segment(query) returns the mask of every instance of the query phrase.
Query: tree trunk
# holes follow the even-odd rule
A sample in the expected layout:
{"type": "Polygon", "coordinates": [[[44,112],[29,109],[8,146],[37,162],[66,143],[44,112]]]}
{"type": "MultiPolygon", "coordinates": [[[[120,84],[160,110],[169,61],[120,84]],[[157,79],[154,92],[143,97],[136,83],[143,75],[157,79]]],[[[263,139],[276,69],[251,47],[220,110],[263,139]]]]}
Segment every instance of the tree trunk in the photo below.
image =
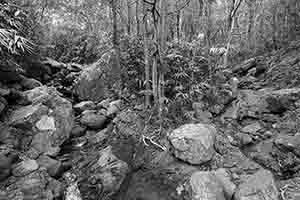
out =
{"type": "Polygon", "coordinates": [[[131,9],[130,0],[127,0],[127,33],[130,37],[131,33],[131,9]]]}
{"type": "Polygon", "coordinates": [[[177,39],[179,43],[180,40],[180,11],[177,11],[176,16],[176,27],[177,39]]]}
{"type": "Polygon", "coordinates": [[[120,70],[121,72],[120,61],[120,56],[119,39],[118,34],[117,15],[117,8],[118,0],[111,0],[112,17],[113,25],[113,35],[112,40],[114,52],[114,57],[112,65],[113,77],[115,80],[115,86],[117,90],[120,90],[121,85],[120,84],[121,75],[120,70]]]}
{"type": "Polygon", "coordinates": [[[136,0],[136,32],[138,37],[140,34],[140,27],[139,12],[139,0],[136,0]]]}
{"type": "Polygon", "coordinates": [[[145,107],[148,108],[150,107],[150,93],[149,95],[150,87],[150,63],[149,50],[148,25],[148,20],[146,10],[146,4],[144,1],[143,6],[143,13],[145,16],[143,23],[144,23],[143,37],[144,41],[144,46],[145,64],[145,83],[146,91],[147,91],[145,95],[145,107]]]}
{"type": "Polygon", "coordinates": [[[252,1],[249,1],[248,4],[248,14],[249,16],[248,21],[247,32],[248,48],[250,49],[252,48],[251,44],[252,46],[252,32],[254,21],[254,6],[256,2],[256,0],[252,1]]]}
{"type": "Polygon", "coordinates": [[[160,121],[162,124],[163,120],[162,115],[164,99],[164,71],[163,69],[165,64],[163,60],[164,55],[165,51],[166,43],[166,32],[165,27],[167,27],[166,24],[166,20],[167,6],[165,1],[163,0],[161,0],[160,3],[159,7],[160,11],[160,15],[159,34],[159,41],[157,41],[159,44],[159,56],[161,67],[160,66],[159,78],[158,89],[159,111],[159,115],[160,121]]]}
{"type": "Polygon", "coordinates": [[[230,10],[229,17],[228,17],[230,24],[230,28],[228,34],[227,44],[226,47],[226,51],[224,55],[224,66],[227,66],[228,64],[229,55],[231,43],[233,36],[234,26],[235,24],[236,14],[243,0],[232,0],[232,4],[230,10]]]}
{"type": "Polygon", "coordinates": [[[224,57],[224,66],[228,66],[228,62],[230,49],[232,38],[234,27],[235,19],[233,16],[231,23],[231,27],[229,33],[228,39],[226,47],[226,51],[224,57]]]}

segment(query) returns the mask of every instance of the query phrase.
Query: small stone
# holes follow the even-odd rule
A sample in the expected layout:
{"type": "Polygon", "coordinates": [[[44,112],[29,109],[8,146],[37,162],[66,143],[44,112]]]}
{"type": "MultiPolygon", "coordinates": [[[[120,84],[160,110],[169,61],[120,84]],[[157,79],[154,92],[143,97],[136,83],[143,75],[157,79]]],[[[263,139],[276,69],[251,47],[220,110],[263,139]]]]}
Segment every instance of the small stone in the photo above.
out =
{"type": "Polygon", "coordinates": [[[96,111],[89,110],[82,112],[82,116],[80,120],[81,124],[82,124],[90,128],[95,129],[101,129],[104,125],[106,121],[106,117],[100,114],[96,113],[96,111]]]}
{"type": "Polygon", "coordinates": [[[242,130],[242,132],[251,134],[255,135],[258,131],[262,129],[262,127],[259,122],[256,122],[254,123],[244,127],[242,130]]]}
{"type": "Polygon", "coordinates": [[[104,108],[108,108],[111,100],[110,99],[107,99],[103,100],[99,103],[97,105],[98,110],[99,109],[104,108]]]}
{"type": "Polygon", "coordinates": [[[35,79],[31,78],[29,78],[22,76],[22,79],[20,83],[25,89],[34,89],[34,88],[42,86],[42,83],[39,81],[35,79]]]}
{"type": "Polygon", "coordinates": [[[42,167],[46,168],[49,175],[53,177],[56,177],[59,173],[61,169],[62,164],[61,163],[61,162],[44,155],[42,155],[37,161],[38,164],[42,167]]]}
{"type": "Polygon", "coordinates": [[[81,102],[73,106],[74,110],[80,112],[82,112],[86,110],[91,110],[95,109],[96,106],[94,102],[92,101],[85,101],[81,102]]]}
{"type": "Polygon", "coordinates": [[[121,109],[122,100],[118,100],[114,101],[110,103],[108,108],[107,109],[107,115],[110,116],[118,113],[121,109]]]}
{"type": "Polygon", "coordinates": [[[38,169],[39,167],[38,163],[34,160],[27,160],[23,161],[19,163],[13,168],[12,173],[14,176],[18,177],[25,176],[38,169]]]}
{"type": "Polygon", "coordinates": [[[10,95],[11,92],[10,89],[8,89],[0,88],[0,96],[4,96],[3,97],[10,95]]]}
{"type": "Polygon", "coordinates": [[[88,141],[93,144],[98,144],[103,142],[108,136],[106,133],[107,132],[107,128],[99,132],[88,138],[88,141]]]}
{"type": "Polygon", "coordinates": [[[84,126],[79,125],[75,125],[72,130],[71,133],[71,137],[80,137],[84,135],[86,130],[86,127],[84,126]]]}
{"type": "Polygon", "coordinates": [[[237,137],[239,141],[241,146],[243,146],[248,145],[253,143],[253,141],[252,137],[247,134],[242,133],[238,133],[237,136],[237,137]]]}

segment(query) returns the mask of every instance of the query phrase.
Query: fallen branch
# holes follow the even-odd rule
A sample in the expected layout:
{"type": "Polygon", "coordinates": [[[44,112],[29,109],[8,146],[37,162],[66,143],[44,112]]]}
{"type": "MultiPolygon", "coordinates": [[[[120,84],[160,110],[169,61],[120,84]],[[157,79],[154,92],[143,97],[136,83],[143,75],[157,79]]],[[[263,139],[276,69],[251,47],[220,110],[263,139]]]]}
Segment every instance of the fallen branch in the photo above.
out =
{"type": "Polygon", "coordinates": [[[157,147],[161,149],[163,151],[167,151],[167,148],[166,147],[159,144],[152,139],[154,137],[152,136],[153,137],[148,137],[144,135],[142,135],[142,139],[143,143],[147,146],[149,146],[149,144],[145,141],[147,140],[152,144],[157,147]]]}

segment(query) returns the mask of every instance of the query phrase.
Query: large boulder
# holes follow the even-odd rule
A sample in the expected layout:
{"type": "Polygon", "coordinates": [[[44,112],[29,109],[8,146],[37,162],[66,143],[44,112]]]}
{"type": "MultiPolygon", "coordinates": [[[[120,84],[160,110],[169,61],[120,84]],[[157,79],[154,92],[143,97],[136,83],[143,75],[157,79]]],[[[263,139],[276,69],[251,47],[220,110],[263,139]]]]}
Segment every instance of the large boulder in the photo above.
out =
{"type": "Polygon", "coordinates": [[[0,181],[2,181],[6,179],[11,173],[12,165],[12,158],[7,156],[3,154],[0,154],[0,181]]]}
{"type": "Polygon", "coordinates": [[[175,156],[189,163],[194,164],[202,164],[208,161],[210,161],[215,153],[214,146],[215,138],[217,130],[213,126],[204,124],[187,124],[178,128],[171,132],[168,137],[174,149],[175,156]]]}
{"type": "Polygon", "coordinates": [[[73,115],[72,104],[67,100],[61,97],[55,88],[43,86],[44,87],[38,87],[32,90],[26,91],[23,93],[32,104],[18,109],[12,112],[10,116],[10,124],[18,128],[24,128],[31,133],[32,140],[29,146],[24,150],[30,150],[30,152],[35,152],[36,156],[43,154],[54,155],[58,153],[59,147],[65,140],[69,138],[73,125],[74,118],[73,115]]]}
{"type": "Polygon", "coordinates": [[[12,112],[12,113],[10,116],[9,124],[15,127],[22,128],[30,129],[34,127],[35,124],[41,117],[42,116],[47,114],[48,110],[47,106],[46,106],[41,103],[34,105],[30,105],[22,107],[12,112]]]}
{"type": "Polygon", "coordinates": [[[40,156],[37,161],[40,167],[45,167],[43,168],[47,169],[48,174],[52,177],[56,177],[60,172],[62,168],[62,163],[59,161],[54,159],[47,156],[40,156]]]}
{"type": "Polygon", "coordinates": [[[197,168],[193,166],[185,164],[174,163],[164,167],[155,168],[151,170],[146,171],[140,170],[136,173],[134,173],[128,185],[129,186],[125,194],[126,195],[121,194],[119,199],[130,200],[136,199],[151,200],[175,200],[190,199],[190,193],[187,192],[185,188],[185,182],[193,173],[197,171],[197,168]]]}
{"type": "Polygon", "coordinates": [[[21,77],[21,81],[20,84],[24,87],[22,88],[29,89],[33,89],[37,87],[41,87],[42,85],[42,83],[41,82],[37,80],[32,78],[28,78],[24,76],[21,77]]]}
{"type": "Polygon", "coordinates": [[[119,72],[114,71],[114,67],[112,67],[115,59],[114,56],[109,55],[107,60],[101,59],[97,62],[89,66],[84,69],[79,77],[76,81],[74,88],[74,92],[78,95],[79,99],[84,100],[100,101],[109,96],[110,90],[113,86],[118,81],[116,76],[119,72]]]}
{"type": "Polygon", "coordinates": [[[275,183],[274,177],[273,177],[272,173],[266,170],[260,170],[251,176],[245,179],[243,183],[239,185],[237,190],[235,194],[235,200],[278,200],[279,198],[279,193],[275,183]]]}
{"type": "Polygon", "coordinates": [[[80,191],[84,198],[93,199],[99,198],[99,196],[108,197],[114,194],[119,190],[122,183],[126,176],[129,171],[129,167],[124,161],[120,160],[113,154],[111,145],[100,151],[91,151],[86,154],[76,158],[73,169],[77,176],[79,180],[79,187],[80,191]]]}
{"type": "Polygon", "coordinates": [[[217,172],[203,171],[199,171],[192,174],[186,186],[187,191],[190,191],[193,200],[222,200],[231,199],[235,189],[235,185],[231,182],[229,177],[224,176],[223,172],[217,172]]]}
{"type": "Polygon", "coordinates": [[[37,170],[37,171],[21,177],[16,178],[12,177],[5,189],[7,195],[6,199],[9,200],[23,199],[24,200],[52,200],[61,198],[63,190],[62,184],[58,181],[49,177],[46,171],[42,170],[37,170]]]}
{"type": "Polygon", "coordinates": [[[281,135],[280,135],[275,139],[275,143],[280,149],[290,151],[297,155],[299,158],[300,156],[300,134],[296,134],[295,136],[281,135]]]}
{"type": "Polygon", "coordinates": [[[299,66],[300,60],[299,61],[300,53],[300,44],[299,40],[296,40],[287,45],[287,48],[282,48],[274,55],[268,61],[268,69],[265,75],[265,82],[264,84],[270,87],[275,88],[285,88],[298,87],[300,83],[300,64],[299,66]]]}
{"type": "Polygon", "coordinates": [[[252,90],[242,90],[239,92],[238,99],[233,102],[233,106],[226,111],[222,118],[226,118],[241,119],[245,117],[260,118],[264,113],[280,114],[292,108],[296,101],[300,99],[300,88],[292,88],[288,89],[274,90],[268,89],[256,91],[252,90]]]}
{"type": "Polygon", "coordinates": [[[253,145],[247,149],[247,153],[249,157],[266,168],[270,170],[275,174],[279,176],[285,176],[286,173],[290,174],[294,174],[298,172],[298,167],[300,163],[300,158],[295,155],[293,150],[293,146],[291,143],[291,147],[287,147],[288,141],[284,140],[280,135],[275,141],[274,145],[274,139],[265,140],[255,145],[253,145]]]}

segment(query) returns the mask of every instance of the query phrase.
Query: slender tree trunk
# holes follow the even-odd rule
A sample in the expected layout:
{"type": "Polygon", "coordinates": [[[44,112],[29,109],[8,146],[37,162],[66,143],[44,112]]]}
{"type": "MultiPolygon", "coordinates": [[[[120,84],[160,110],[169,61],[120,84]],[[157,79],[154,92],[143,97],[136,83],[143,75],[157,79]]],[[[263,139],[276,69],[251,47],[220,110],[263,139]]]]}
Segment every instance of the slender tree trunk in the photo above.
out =
{"type": "Polygon", "coordinates": [[[130,37],[131,33],[131,9],[130,0],[127,0],[127,33],[130,37]]]}
{"type": "Polygon", "coordinates": [[[228,64],[229,55],[230,49],[232,38],[234,28],[235,18],[232,18],[230,32],[229,30],[228,42],[227,40],[226,51],[224,57],[224,66],[227,66],[228,64]]]}
{"type": "Polygon", "coordinates": [[[120,70],[121,72],[120,61],[120,57],[119,38],[118,34],[117,15],[117,10],[118,0],[111,0],[112,15],[113,27],[113,35],[112,40],[114,52],[114,57],[115,55],[113,62],[114,60],[112,67],[114,77],[117,89],[120,91],[121,87],[120,83],[121,75],[120,70]]]}
{"type": "Polygon", "coordinates": [[[160,14],[159,34],[159,42],[158,40],[159,46],[159,57],[161,65],[161,67],[159,75],[158,94],[159,96],[159,116],[161,124],[163,122],[162,115],[163,108],[164,92],[164,70],[163,72],[164,64],[165,64],[163,60],[164,55],[165,51],[166,41],[166,32],[165,27],[167,27],[166,24],[166,18],[167,8],[166,1],[162,0],[160,0],[160,6],[159,4],[160,14]]]}
{"type": "MultiPolygon", "coordinates": [[[[159,42],[159,30],[158,21],[155,19],[157,14],[155,12],[152,17],[153,17],[154,29],[153,41],[156,43],[155,48],[155,52],[153,57],[152,74],[152,84],[153,96],[155,105],[158,105],[159,101],[158,86],[158,69],[159,51],[159,46],[158,48],[159,42]]],[[[156,10],[157,6],[156,4],[158,0],[154,0],[154,6],[156,10]]]]}
{"type": "Polygon", "coordinates": [[[231,0],[229,11],[228,17],[227,20],[227,30],[228,34],[230,32],[233,19],[234,15],[233,17],[232,14],[233,10],[234,12],[235,0],[231,0]]]}
{"type": "Polygon", "coordinates": [[[252,48],[251,44],[252,46],[252,32],[254,21],[254,6],[256,2],[256,0],[248,2],[248,14],[249,16],[248,21],[247,32],[248,48],[250,49],[252,48]]]}
{"type": "MultiPolygon", "coordinates": [[[[152,73],[152,82],[153,96],[155,104],[157,104],[158,100],[158,86],[157,88],[158,82],[158,70],[157,72],[158,66],[157,67],[158,63],[158,59],[156,54],[153,58],[152,73]]],[[[155,35],[154,38],[156,41],[156,37],[155,35]]],[[[156,35],[156,33],[154,34],[156,35]]]]}
{"type": "Polygon", "coordinates": [[[139,0],[136,0],[136,32],[138,37],[140,34],[140,26],[139,11],[139,0]]]}
{"type": "Polygon", "coordinates": [[[227,66],[228,64],[229,55],[231,43],[233,36],[234,26],[235,24],[236,14],[243,0],[232,0],[232,4],[230,10],[229,17],[228,17],[230,24],[230,28],[228,34],[227,44],[226,47],[226,51],[224,55],[224,66],[227,66]]]}
{"type": "Polygon", "coordinates": [[[150,63],[149,50],[149,46],[148,29],[148,20],[146,10],[146,6],[144,1],[143,6],[143,14],[145,15],[143,23],[144,25],[143,35],[144,43],[145,64],[145,83],[146,91],[147,91],[145,95],[145,104],[146,108],[149,108],[150,106],[150,93],[149,95],[150,87],[150,63]]]}
{"type": "Polygon", "coordinates": [[[179,43],[180,40],[180,11],[177,11],[176,16],[176,27],[177,39],[179,43]]]}

